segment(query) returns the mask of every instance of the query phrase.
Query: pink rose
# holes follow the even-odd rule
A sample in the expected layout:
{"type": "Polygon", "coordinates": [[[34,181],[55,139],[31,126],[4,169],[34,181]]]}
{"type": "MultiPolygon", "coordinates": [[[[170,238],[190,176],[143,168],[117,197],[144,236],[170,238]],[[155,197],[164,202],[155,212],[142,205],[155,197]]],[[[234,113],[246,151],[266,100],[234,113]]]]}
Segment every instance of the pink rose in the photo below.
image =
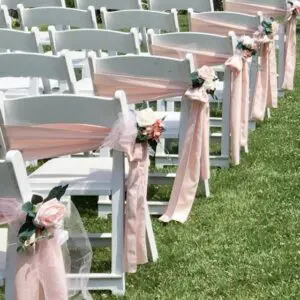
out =
{"type": "Polygon", "coordinates": [[[36,216],[34,220],[35,225],[42,227],[46,227],[46,228],[54,226],[58,226],[65,214],[65,206],[55,199],[46,202],[42,204],[39,208],[36,216]]]}
{"type": "Polygon", "coordinates": [[[295,9],[297,14],[300,14],[300,1],[295,1],[294,4],[295,9]]]}

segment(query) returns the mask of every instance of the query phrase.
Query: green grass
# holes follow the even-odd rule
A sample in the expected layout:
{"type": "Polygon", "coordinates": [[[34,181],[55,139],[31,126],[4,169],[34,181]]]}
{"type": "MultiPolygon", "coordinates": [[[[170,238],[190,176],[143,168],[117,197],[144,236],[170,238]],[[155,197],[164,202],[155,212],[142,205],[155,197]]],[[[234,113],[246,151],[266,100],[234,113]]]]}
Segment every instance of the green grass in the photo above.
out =
{"type": "MultiPolygon", "coordinates": [[[[211,183],[212,197],[208,200],[198,196],[187,224],[172,223],[165,225],[153,218],[153,223],[160,259],[156,262],[139,267],[138,273],[126,276],[126,296],[122,299],[139,300],[182,300],[186,299],[191,300],[263,300],[267,299],[282,300],[300,299],[300,147],[299,125],[300,121],[300,50],[298,46],[298,59],[295,91],[287,93],[280,101],[278,110],[272,111],[272,118],[258,125],[257,130],[250,134],[250,153],[242,155],[242,165],[225,170],[213,169],[211,183]]],[[[110,230],[109,222],[97,220],[97,206],[95,198],[74,199],[79,208],[86,227],[90,232],[110,230]]],[[[106,271],[110,269],[109,250],[94,250],[93,271],[106,271]]],[[[167,199],[171,190],[151,185],[149,189],[153,197],[167,199]]],[[[96,292],[92,294],[95,300],[106,299],[120,299],[104,292],[96,292]]],[[[300,33],[298,28],[298,43],[300,33]]]]}

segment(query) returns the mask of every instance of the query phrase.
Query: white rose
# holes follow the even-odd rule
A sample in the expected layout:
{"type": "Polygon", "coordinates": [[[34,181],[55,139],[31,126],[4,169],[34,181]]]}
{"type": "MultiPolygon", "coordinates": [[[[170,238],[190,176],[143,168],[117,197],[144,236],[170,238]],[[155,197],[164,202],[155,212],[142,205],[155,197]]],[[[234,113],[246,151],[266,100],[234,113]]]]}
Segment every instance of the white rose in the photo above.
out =
{"type": "Polygon", "coordinates": [[[151,108],[147,108],[140,111],[137,111],[136,119],[139,126],[141,127],[145,127],[153,125],[156,121],[157,118],[156,118],[155,114],[151,108]]]}
{"type": "Polygon", "coordinates": [[[207,90],[215,90],[216,86],[215,83],[215,81],[214,81],[208,80],[210,81],[205,81],[203,85],[204,89],[207,90]]]}
{"type": "Polygon", "coordinates": [[[255,43],[253,39],[251,37],[247,36],[242,36],[240,40],[244,46],[246,46],[248,48],[252,49],[254,47],[254,43],[255,43]]]}

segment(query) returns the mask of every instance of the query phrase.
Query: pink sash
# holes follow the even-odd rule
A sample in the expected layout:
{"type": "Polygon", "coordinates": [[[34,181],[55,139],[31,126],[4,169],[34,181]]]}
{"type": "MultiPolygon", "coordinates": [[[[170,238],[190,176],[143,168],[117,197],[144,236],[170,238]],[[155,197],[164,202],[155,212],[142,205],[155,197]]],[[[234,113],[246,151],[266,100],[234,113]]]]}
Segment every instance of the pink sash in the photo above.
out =
{"type": "Polygon", "coordinates": [[[191,28],[190,30],[194,32],[203,32],[227,36],[229,31],[234,31],[236,35],[252,35],[253,33],[256,29],[249,28],[245,26],[236,25],[224,22],[220,22],[211,18],[210,14],[198,13],[200,14],[193,14],[191,20],[191,28]]]}
{"type": "MultiPolygon", "coordinates": [[[[126,76],[119,76],[103,74],[96,74],[94,78],[94,86],[97,87],[96,93],[99,95],[107,95],[114,92],[119,85],[115,85],[116,79],[125,91],[130,102],[137,102],[141,100],[156,99],[166,98],[176,96],[185,95],[187,99],[192,100],[191,108],[188,113],[188,131],[185,136],[184,143],[184,147],[180,154],[180,159],[173,188],[170,202],[165,216],[168,216],[168,220],[162,217],[161,221],[168,221],[173,218],[170,213],[170,211],[182,216],[183,223],[187,218],[195,198],[196,191],[200,177],[203,179],[208,179],[210,174],[209,159],[209,145],[208,132],[209,124],[208,97],[206,93],[203,89],[189,89],[188,83],[182,83],[172,82],[165,80],[155,80],[147,78],[137,78],[126,76]],[[163,91],[163,96],[158,97],[160,91],[163,91]],[[147,90],[151,89],[150,98],[147,90]],[[174,94],[174,90],[177,90],[177,94],[174,94]],[[146,87],[144,92],[142,86],[146,87]],[[180,191],[179,195],[175,191],[180,191]],[[152,98],[154,94],[156,98],[152,98]]],[[[143,185],[135,184],[137,190],[143,185]]]]}
{"type": "MultiPolygon", "coordinates": [[[[212,64],[225,63],[227,60],[227,66],[231,68],[233,81],[232,86],[231,113],[230,117],[231,127],[231,137],[232,159],[234,164],[239,164],[240,160],[240,146],[247,147],[248,143],[248,115],[249,107],[248,109],[249,97],[249,85],[248,64],[241,59],[239,59],[234,56],[232,60],[229,55],[213,53],[210,54],[201,58],[202,52],[198,52],[194,51],[194,57],[196,53],[196,61],[205,61],[207,56],[211,59],[208,61],[212,64]],[[231,65],[232,61],[234,65],[231,65]]],[[[173,49],[172,46],[162,45],[151,45],[151,51],[157,55],[176,54],[182,56],[187,53],[190,53],[190,50],[182,48],[177,48],[173,49]]],[[[198,68],[201,65],[197,65],[198,68]]]]}
{"type": "Polygon", "coordinates": [[[248,125],[249,103],[249,77],[248,64],[245,59],[238,55],[234,55],[224,64],[231,69],[232,73],[231,100],[230,133],[231,131],[231,146],[232,158],[233,164],[238,165],[240,162],[240,150],[241,146],[247,148],[248,146],[248,125]]]}
{"type": "Polygon", "coordinates": [[[266,41],[260,43],[260,56],[261,60],[259,68],[258,68],[256,84],[253,98],[252,105],[251,118],[255,120],[263,120],[266,112],[266,108],[277,108],[277,101],[278,97],[277,86],[277,76],[276,57],[276,53],[274,41],[267,38],[266,37],[266,41]]]}
{"type": "Polygon", "coordinates": [[[176,58],[183,59],[187,53],[193,54],[194,61],[197,67],[200,67],[204,65],[211,66],[220,64],[224,64],[224,62],[231,56],[228,54],[217,53],[206,51],[198,51],[195,49],[190,49],[191,47],[185,47],[185,45],[180,46],[175,46],[167,44],[151,44],[151,54],[154,55],[170,57],[176,58]]]}
{"type": "Polygon", "coordinates": [[[285,55],[285,63],[284,78],[282,88],[284,89],[293,90],[294,84],[294,78],[296,66],[296,26],[297,20],[295,15],[292,15],[290,10],[281,8],[256,4],[252,4],[238,1],[226,0],[225,3],[225,10],[252,14],[256,15],[259,10],[266,16],[271,17],[282,16],[286,16],[287,27],[286,30],[285,55]]]}
{"type": "Polygon", "coordinates": [[[272,7],[272,6],[243,2],[240,0],[237,1],[233,0],[227,0],[225,1],[224,2],[224,10],[229,11],[244,13],[250,14],[257,15],[257,12],[260,11],[262,12],[264,16],[272,17],[281,16],[285,16],[286,12],[286,10],[282,8],[272,7]]]}

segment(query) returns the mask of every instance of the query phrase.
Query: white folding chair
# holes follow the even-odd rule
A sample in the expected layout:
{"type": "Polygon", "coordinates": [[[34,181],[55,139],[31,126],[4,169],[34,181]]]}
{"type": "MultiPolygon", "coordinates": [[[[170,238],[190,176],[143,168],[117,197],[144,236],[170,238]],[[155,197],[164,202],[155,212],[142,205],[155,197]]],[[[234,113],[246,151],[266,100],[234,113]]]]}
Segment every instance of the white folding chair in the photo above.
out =
{"type": "MultiPolygon", "coordinates": [[[[80,28],[90,28],[97,29],[97,24],[95,11],[93,7],[90,7],[86,10],[81,10],[72,8],[60,7],[49,7],[26,8],[20,3],[17,7],[21,28],[26,31],[30,28],[35,26],[46,25],[51,25],[55,26],[59,29],[69,29],[69,26],[80,28]]],[[[49,44],[49,37],[48,32],[42,32],[40,38],[42,44],[49,44]]]]}
{"type": "MultiPolygon", "coordinates": [[[[107,55],[107,53],[101,51],[108,51],[108,55],[116,55],[119,53],[128,54],[126,53],[139,54],[140,52],[140,48],[138,40],[138,32],[133,27],[130,33],[118,32],[110,30],[92,29],[78,29],[58,31],[53,26],[49,26],[49,33],[53,54],[56,55],[66,48],[72,52],[79,51],[78,55],[73,55],[77,58],[73,62],[73,66],[76,68],[89,67],[86,63],[87,54],[86,50],[95,50],[99,56],[107,55]]],[[[82,77],[84,78],[90,75],[89,70],[84,68],[82,77]]],[[[92,90],[90,90],[91,94],[92,90]]]]}
{"type": "MultiPolygon", "coordinates": [[[[188,56],[183,60],[144,55],[134,56],[133,55],[102,58],[97,58],[92,52],[89,57],[91,74],[111,74],[131,76],[137,77],[142,79],[145,77],[160,80],[167,80],[190,84],[190,74],[194,69],[194,63],[192,57],[188,56]]],[[[173,184],[176,173],[149,173],[149,183],[167,185],[173,184]]],[[[182,106],[180,121],[180,129],[177,133],[176,137],[180,139],[182,145],[185,134],[188,109],[188,104],[182,106]]],[[[165,210],[167,203],[159,201],[149,201],[150,213],[161,215],[165,210]]],[[[110,202],[99,201],[99,215],[104,216],[110,212],[110,202]]],[[[172,118],[166,113],[164,113],[165,118],[166,132],[172,131],[172,118]]],[[[205,181],[206,195],[209,195],[208,185],[205,181]]],[[[158,100],[156,99],[147,99],[147,101],[158,100]]],[[[139,100],[141,102],[146,99],[143,98],[139,100]]],[[[97,93],[101,94],[101,89],[97,93]]]]}
{"type": "MultiPolygon", "coordinates": [[[[112,194],[112,234],[90,234],[89,236],[95,247],[112,246],[112,258],[111,273],[68,274],[69,288],[77,290],[76,279],[81,278],[89,280],[88,289],[93,290],[111,290],[115,294],[125,294],[125,278],[123,266],[124,200],[125,173],[124,166],[124,154],[114,150],[111,158],[76,158],[72,157],[55,158],[48,161],[29,176],[29,181],[33,192],[45,196],[54,185],[69,184],[66,194],[66,199],[72,195],[97,195],[105,193],[112,194]]],[[[4,100],[1,106],[5,125],[13,125],[24,126],[43,124],[87,124],[111,128],[118,117],[119,113],[127,114],[128,110],[125,94],[121,92],[116,92],[115,97],[111,99],[96,97],[87,97],[71,95],[46,95],[8,100],[4,100]],[[48,113],[36,113],[45,111],[48,113]]],[[[3,190],[1,188],[0,196],[3,190]]]]}
{"type": "MultiPolygon", "coordinates": [[[[287,7],[287,0],[262,0],[264,1],[256,0],[247,0],[243,1],[239,0],[224,0],[224,10],[229,10],[238,12],[242,12],[240,8],[235,9],[229,6],[229,2],[233,3],[237,3],[243,5],[243,4],[258,5],[257,11],[262,11],[265,17],[276,16],[276,14],[272,13],[272,8],[277,8],[278,9],[284,12],[278,15],[285,16],[285,11],[287,7]],[[271,7],[269,11],[268,6],[271,7]],[[266,8],[259,7],[261,6],[266,8]],[[267,14],[270,13],[271,15],[267,14]]],[[[283,83],[284,72],[285,56],[285,24],[280,24],[278,37],[275,37],[276,45],[277,49],[279,49],[278,58],[278,86],[280,91],[283,83]]],[[[246,5],[244,10],[243,8],[243,12],[251,14],[252,8],[250,11],[246,5]]],[[[252,13],[255,15],[257,13],[256,11],[252,13]]]]}
{"type": "Polygon", "coordinates": [[[90,6],[94,6],[96,9],[100,9],[101,7],[105,7],[108,9],[118,10],[131,9],[142,9],[142,0],[121,0],[123,1],[115,0],[75,0],[75,7],[76,7],[80,9],[86,9],[90,6]]]}
{"type": "MultiPolygon", "coordinates": [[[[178,47],[186,50],[185,53],[197,53],[197,51],[200,58],[203,51],[203,57],[205,57],[205,53],[214,53],[216,58],[215,61],[212,56],[210,59],[210,66],[216,67],[216,71],[221,69],[224,70],[224,66],[220,65],[220,61],[225,61],[234,54],[236,41],[236,36],[232,33],[226,37],[211,34],[186,32],[180,33],[156,34],[152,31],[148,30],[150,46],[161,45],[171,45],[175,48],[178,47]],[[221,59],[218,58],[218,53],[221,57],[221,59]]],[[[230,138],[229,124],[230,122],[230,89],[231,83],[230,76],[230,70],[225,71],[224,81],[218,82],[216,96],[223,101],[211,99],[211,102],[222,104],[222,118],[212,117],[210,120],[210,127],[219,129],[211,134],[211,139],[219,141],[221,140],[221,148],[220,155],[213,155],[210,157],[211,165],[219,167],[229,167],[230,150],[229,152],[230,138]]],[[[167,114],[173,118],[173,122],[172,131],[168,131],[165,133],[165,137],[171,139],[175,139],[179,128],[179,113],[175,112],[174,101],[180,101],[179,97],[171,99],[167,99],[167,114]]],[[[167,165],[173,165],[178,163],[178,154],[167,155],[163,152],[156,155],[156,166],[161,167],[167,165]]],[[[160,52],[154,53],[156,56],[160,52]]],[[[199,64],[197,68],[202,67],[199,64]]],[[[177,55],[175,51],[175,56],[177,55]]]]}
{"type": "MultiPolygon", "coordinates": [[[[59,56],[47,56],[42,54],[30,53],[6,53],[0,54],[0,76],[1,82],[0,91],[4,92],[8,98],[13,98],[42,93],[48,93],[52,92],[51,89],[49,79],[57,80],[62,82],[66,82],[67,87],[66,91],[70,93],[76,93],[76,79],[70,56],[66,50],[59,56]],[[9,82],[11,81],[11,77],[19,78],[26,77],[33,78],[28,87],[27,85],[18,89],[10,89],[9,82]],[[41,84],[38,79],[42,79],[42,89],[40,89],[41,84]]],[[[65,91],[65,87],[62,83],[59,91],[65,91]]]]}
{"type": "Polygon", "coordinates": [[[187,10],[191,8],[198,12],[207,11],[213,11],[214,9],[213,0],[184,0],[186,1],[180,0],[148,0],[149,8],[149,9],[153,10],[162,11],[170,10],[174,8],[178,10],[187,10]]]}
{"type": "Polygon", "coordinates": [[[18,4],[21,4],[25,6],[23,7],[47,7],[51,6],[60,7],[65,7],[65,1],[63,0],[1,0],[1,4],[5,5],[10,9],[16,9],[18,4]]]}
{"type": "Polygon", "coordinates": [[[5,28],[10,29],[12,28],[12,24],[11,19],[9,15],[7,6],[1,4],[0,7],[0,28],[5,28]]]}
{"type": "Polygon", "coordinates": [[[172,9],[170,13],[156,11],[142,10],[124,10],[108,12],[106,8],[102,7],[100,11],[103,24],[106,29],[115,30],[123,30],[126,28],[130,28],[135,27],[139,28],[142,38],[143,44],[148,52],[148,44],[146,30],[151,29],[167,32],[179,32],[179,27],[177,15],[177,10],[172,9]]]}
{"type": "MultiPolygon", "coordinates": [[[[243,32],[243,28],[238,32],[234,32],[238,35],[249,34],[256,32],[263,19],[263,15],[260,11],[256,15],[252,15],[225,11],[215,12],[209,12],[195,13],[192,9],[188,9],[188,15],[189,27],[190,31],[194,31],[192,24],[194,19],[203,21],[208,20],[212,22],[209,26],[205,26],[205,21],[201,28],[201,32],[205,32],[209,33],[213,32],[220,35],[227,36],[227,31],[225,30],[219,31],[218,26],[213,27],[213,22],[219,22],[229,26],[236,26],[246,28],[248,32],[243,32]]],[[[257,75],[258,61],[259,60],[258,55],[252,57],[251,65],[249,71],[250,73],[249,96],[250,102],[249,104],[251,108],[254,93],[257,75]]],[[[250,129],[255,129],[255,122],[249,122],[250,129]]],[[[251,110],[248,111],[251,113],[251,110]]]]}

